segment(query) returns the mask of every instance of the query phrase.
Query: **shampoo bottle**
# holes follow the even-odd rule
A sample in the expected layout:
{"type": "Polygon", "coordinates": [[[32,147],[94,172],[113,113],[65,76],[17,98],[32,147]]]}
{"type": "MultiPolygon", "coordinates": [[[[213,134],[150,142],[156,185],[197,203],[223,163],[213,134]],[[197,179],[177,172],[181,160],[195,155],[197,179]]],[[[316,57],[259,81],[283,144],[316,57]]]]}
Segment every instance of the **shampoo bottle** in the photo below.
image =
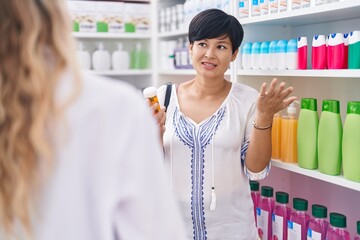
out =
{"type": "Polygon", "coordinates": [[[346,216],[345,215],[333,212],[331,213],[330,214],[330,224],[328,228],[326,236],[326,240],[350,240],[350,234],[347,229],[346,218],[346,216]]]}
{"type": "Polygon", "coordinates": [[[312,204],[312,216],[310,220],[309,219],[309,224],[307,234],[308,239],[323,240],[325,240],[327,230],[328,226],[328,221],[326,220],[327,216],[327,208],[324,206],[316,204],[312,204]]]}
{"type": "Polygon", "coordinates": [[[345,65],[345,51],[344,38],[342,33],[334,33],[329,35],[328,41],[327,54],[327,65],[329,69],[343,69],[345,65]]]}
{"type": "Polygon", "coordinates": [[[349,40],[349,45],[348,64],[348,68],[351,69],[360,69],[360,31],[353,31],[350,33],[349,40]]]}
{"type": "Polygon", "coordinates": [[[297,110],[295,106],[295,102],[294,102],[290,104],[291,105],[287,108],[287,112],[286,114],[282,116],[281,129],[281,159],[283,162],[292,163],[296,163],[298,162],[297,157],[297,131],[298,123],[297,110]]]}
{"type": "Polygon", "coordinates": [[[293,210],[290,216],[290,219],[288,223],[288,239],[291,240],[297,239],[300,240],[306,240],[307,238],[307,234],[308,223],[310,218],[308,214],[307,213],[308,205],[308,201],[304,199],[300,198],[293,198],[293,210]]]}
{"type": "Polygon", "coordinates": [[[260,48],[260,69],[265,70],[269,69],[269,42],[265,41],[266,42],[262,42],[260,48]]]}
{"type": "Polygon", "coordinates": [[[279,40],[277,43],[276,52],[277,60],[278,58],[277,65],[277,69],[280,70],[286,70],[286,56],[287,40],[279,40]]]}
{"type": "Polygon", "coordinates": [[[339,175],[341,170],[342,156],[341,150],[342,142],[342,125],[340,113],[340,102],[337,100],[323,100],[322,108],[322,112],[320,116],[318,132],[318,156],[319,168],[320,172],[325,174],[332,175],[339,175]]]}
{"type": "Polygon", "coordinates": [[[125,70],[129,69],[130,65],[130,59],[129,55],[127,51],[123,50],[123,45],[120,41],[117,45],[117,50],[112,53],[112,66],[114,70],[125,70]]]}
{"type": "Polygon", "coordinates": [[[272,233],[272,213],[274,206],[273,192],[273,188],[268,186],[262,186],[261,189],[261,194],[259,204],[259,206],[257,210],[257,216],[258,232],[260,239],[271,239],[272,233]]]}
{"type": "Polygon", "coordinates": [[[277,63],[278,61],[276,53],[277,41],[275,40],[273,41],[271,41],[269,45],[269,67],[272,71],[273,70],[277,69],[277,63]]]}
{"type": "Polygon", "coordinates": [[[308,49],[307,44],[307,38],[305,37],[299,37],[297,42],[298,56],[298,64],[297,68],[300,69],[307,69],[307,53],[308,49]]]}
{"type": "Polygon", "coordinates": [[[251,55],[251,66],[253,70],[259,70],[260,68],[260,52],[261,42],[255,42],[252,44],[251,55]]]}
{"type": "Polygon", "coordinates": [[[275,159],[281,159],[281,127],[282,117],[281,112],[279,112],[274,115],[273,121],[271,135],[272,133],[272,158],[275,159]]]}
{"type": "Polygon", "coordinates": [[[242,48],[242,59],[241,57],[242,64],[242,68],[246,70],[252,69],[251,68],[251,55],[252,43],[250,42],[245,42],[242,48]]]}
{"type": "Polygon", "coordinates": [[[359,145],[360,141],[360,101],[349,101],[347,105],[347,113],[344,124],[342,143],[342,150],[343,172],[345,178],[360,183],[360,149],[359,145]]]}
{"type": "Polygon", "coordinates": [[[327,68],[327,52],[326,39],[325,35],[315,35],[312,40],[312,55],[311,57],[312,69],[323,69],[327,68]]]}
{"type": "Polygon", "coordinates": [[[259,184],[259,182],[257,181],[250,181],[250,185],[251,195],[254,206],[254,214],[256,226],[257,226],[257,215],[256,213],[260,199],[259,184]]]}
{"type": "Polygon", "coordinates": [[[293,70],[298,68],[298,54],[297,39],[290,39],[287,44],[286,51],[286,68],[290,70],[293,70]]]}
{"type": "Polygon", "coordinates": [[[131,61],[130,68],[133,69],[145,69],[147,68],[148,56],[147,52],[144,50],[142,45],[141,42],[137,42],[135,48],[131,53],[131,61]]]}
{"type": "Polygon", "coordinates": [[[89,52],[84,49],[84,46],[82,42],[79,42],[77,52],[78,57],[81,69],[84,70],[90,70],[91,66],[91,57],[89,52]]]}
{"type": "Polygon", "coordinates": [[[110,54],[104,47],[103,43],[101,42],[100,41],[97,45],[97,50],[95,50],[92,56],[93,67],[95,71],[105,71],[110,69],[110,65],[111,61],[110,58],[110,54]]]}
{"type": "Polygon", "coordinates": [[[360,221],[357,221],[357,234],[355,235],[354,240],[360,240],[360,221]]]}
{"type": "Polygon", "coordinates": [[[318,169],[317,147],[318,131],[318,126],[319,122],[317,110],[317,100],[313,98],[303,98],[301,101],[301,108],[298,119],[297,138],[298,162],[299,166],[303,168],[310,169],[318,169]]]}
{"type": "Polygon", "coordinates": [[[276,191],[276,200],[272,216],[272,238],[270,239],[287,240],[287,224],[291,213],[291,209],[288,206],[289,198],[289,194],[285,192],[278,191],[277,193],[276,191]]]}

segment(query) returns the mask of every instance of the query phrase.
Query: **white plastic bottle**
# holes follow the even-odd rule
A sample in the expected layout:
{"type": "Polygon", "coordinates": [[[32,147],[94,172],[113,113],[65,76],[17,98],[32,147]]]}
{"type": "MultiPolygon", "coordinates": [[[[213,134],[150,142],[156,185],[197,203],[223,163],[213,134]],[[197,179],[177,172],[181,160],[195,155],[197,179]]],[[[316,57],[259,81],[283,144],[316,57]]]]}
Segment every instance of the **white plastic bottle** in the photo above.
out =
{"type": "Polygon", "coordinates": [[[95,50],[92,56],[92,61],[94,70],[99,71],[105,71],[110,69],[110,56],[109,52],[105,49],[103,42],[98,42],[97,45],[97,50],[95,50]]]}
{"type": "Polygon", "coordinates": [[[120,41],[117,45],[117,50],[112,53],[112,68],[115,70],[125,70],[129,69],[130,65],[130,59],[129,54],[127,51],[123,50],[123,45],[120,41]]]}
{"type": "Polygon", "coordinates": [[[276,55],[278,60],[277,63],[277,69],[280,70],[285,70],[286,68],[286,54],[287,40],[279,40],[277,44],[276,51],[276,55]]]}
{"type": "Polygon", "coordinates": [[[298,52],[297,43],[297,39],[290,39],[287,44],[286,53],[286,68],[290,70],[292,70],[297,69],[298,65],[298,52]]]}
{"type": "Polygon", "coordinates": [[[260,68],[260,52],[261,42],[255,42],[252,44],[251,55],[251,68],[254,70],[259,70],[260,68]]]}
{"type": "Polygon", "coordinates": [[[84,70],[90,70],[91,66],[91,57],[89,52],[84,49],[84,46],[82,42],[79,42],[77,52],[78,57],[81,69],[84,70]]]}
{"type": "Polygon", "coordinates": [[[259,16],[261,15],[260,6],[260,0],[252,0],[251,4],[251,8],[252,16],[259,16]]]}
{"type": "Polygon", "coordinates": [[[262,42],[260,48],[260,68],[261,70],[265,70],[269,69],[269,42],[265,41],[266,42],[262,42]]]}
{"type": "Polygon", "coordinates": [[[267,15],[269,12],[269,0],[260,0],[260,11],[261,15],[267,15]]]}
{"type": "Polygon", "coordinates": [[[238,6],[239,14],[239,18],[245,18],[249,17],[249,0],[239,0],[238,6]]]}
{"type": "Polygon", "coordinates": [[[252,69],[251,68],[251,55],[252,43],[250,42],[245,42],[242,48],[242,68],[246,70],[252,69]]]}
{"type": "Polygon", "coordinates": [[[278,61],[276,53],[277,43],[279,41],[273,40],[275,41],[271,41],[269,45],[269,67],[272,71],[273,70],[277,69],[277,63],[278,61]]]}

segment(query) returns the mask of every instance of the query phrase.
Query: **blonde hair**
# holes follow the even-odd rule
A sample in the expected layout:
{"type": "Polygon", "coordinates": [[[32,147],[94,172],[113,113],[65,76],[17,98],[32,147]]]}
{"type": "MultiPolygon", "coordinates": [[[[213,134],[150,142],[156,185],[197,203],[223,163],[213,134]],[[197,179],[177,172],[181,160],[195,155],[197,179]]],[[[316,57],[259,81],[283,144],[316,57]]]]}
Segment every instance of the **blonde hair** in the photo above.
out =
{"type": "Polygon", "coordinates": [[[55,103],[55,91],[59,80],[65,71],[70,71],[77,82],[76,87],[80,84],[80,76],[74,55],[75,51],[71,30],[69,18],[64,0],[9,0],[0,2],[0,137],[0,223],[6,233],[12,233],[19,222],[27,233],[31,233],[31,204],[38,186],[40,167],[44,165],[42,161],[46,160],[45,165],[51,162],[52,148],[47,130],[49,121],[59,113],[59,108],[55,103]]]}

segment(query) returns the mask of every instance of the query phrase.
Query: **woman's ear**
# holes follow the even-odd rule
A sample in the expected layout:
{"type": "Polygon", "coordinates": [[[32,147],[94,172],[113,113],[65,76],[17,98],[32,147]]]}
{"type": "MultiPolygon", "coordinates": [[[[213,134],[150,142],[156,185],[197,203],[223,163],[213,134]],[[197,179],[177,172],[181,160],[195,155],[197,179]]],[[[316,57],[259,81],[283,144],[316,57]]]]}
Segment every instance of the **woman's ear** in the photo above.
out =
{"type": "Polygon", "coordinates": [[[235,60],[237,56],[239,49],[237,49],[233,54],[231,60],[231,62],[235,60]]]}
{"type": "Polygon", "coordinates": [[[193,50],[193,44],[190,43],[188,47],[189,53],[190,58],[192,58],[193,52],[192,48],[193,50]]]}

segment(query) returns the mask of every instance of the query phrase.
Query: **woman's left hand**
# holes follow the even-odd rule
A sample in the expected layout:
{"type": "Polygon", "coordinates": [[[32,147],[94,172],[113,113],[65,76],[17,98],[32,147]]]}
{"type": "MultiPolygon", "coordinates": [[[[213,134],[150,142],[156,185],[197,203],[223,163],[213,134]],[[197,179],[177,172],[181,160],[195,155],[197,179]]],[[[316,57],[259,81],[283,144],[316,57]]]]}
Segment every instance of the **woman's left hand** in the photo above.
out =
{"type": "Polygon", "coordinates": [[[267,118],[273,118],[274,114],[280,111],[290,105],[293,101],[298,98],[294,96],[288,97],[294,91],[293,87],[289,87],[285,88],[285,82],[278,83],[278,79],[274,78],[271,82],[269,87],[267,90],[267,84],[263,83],[261,87],[258,101],[257,106],[258,115],[267,118]]]}

